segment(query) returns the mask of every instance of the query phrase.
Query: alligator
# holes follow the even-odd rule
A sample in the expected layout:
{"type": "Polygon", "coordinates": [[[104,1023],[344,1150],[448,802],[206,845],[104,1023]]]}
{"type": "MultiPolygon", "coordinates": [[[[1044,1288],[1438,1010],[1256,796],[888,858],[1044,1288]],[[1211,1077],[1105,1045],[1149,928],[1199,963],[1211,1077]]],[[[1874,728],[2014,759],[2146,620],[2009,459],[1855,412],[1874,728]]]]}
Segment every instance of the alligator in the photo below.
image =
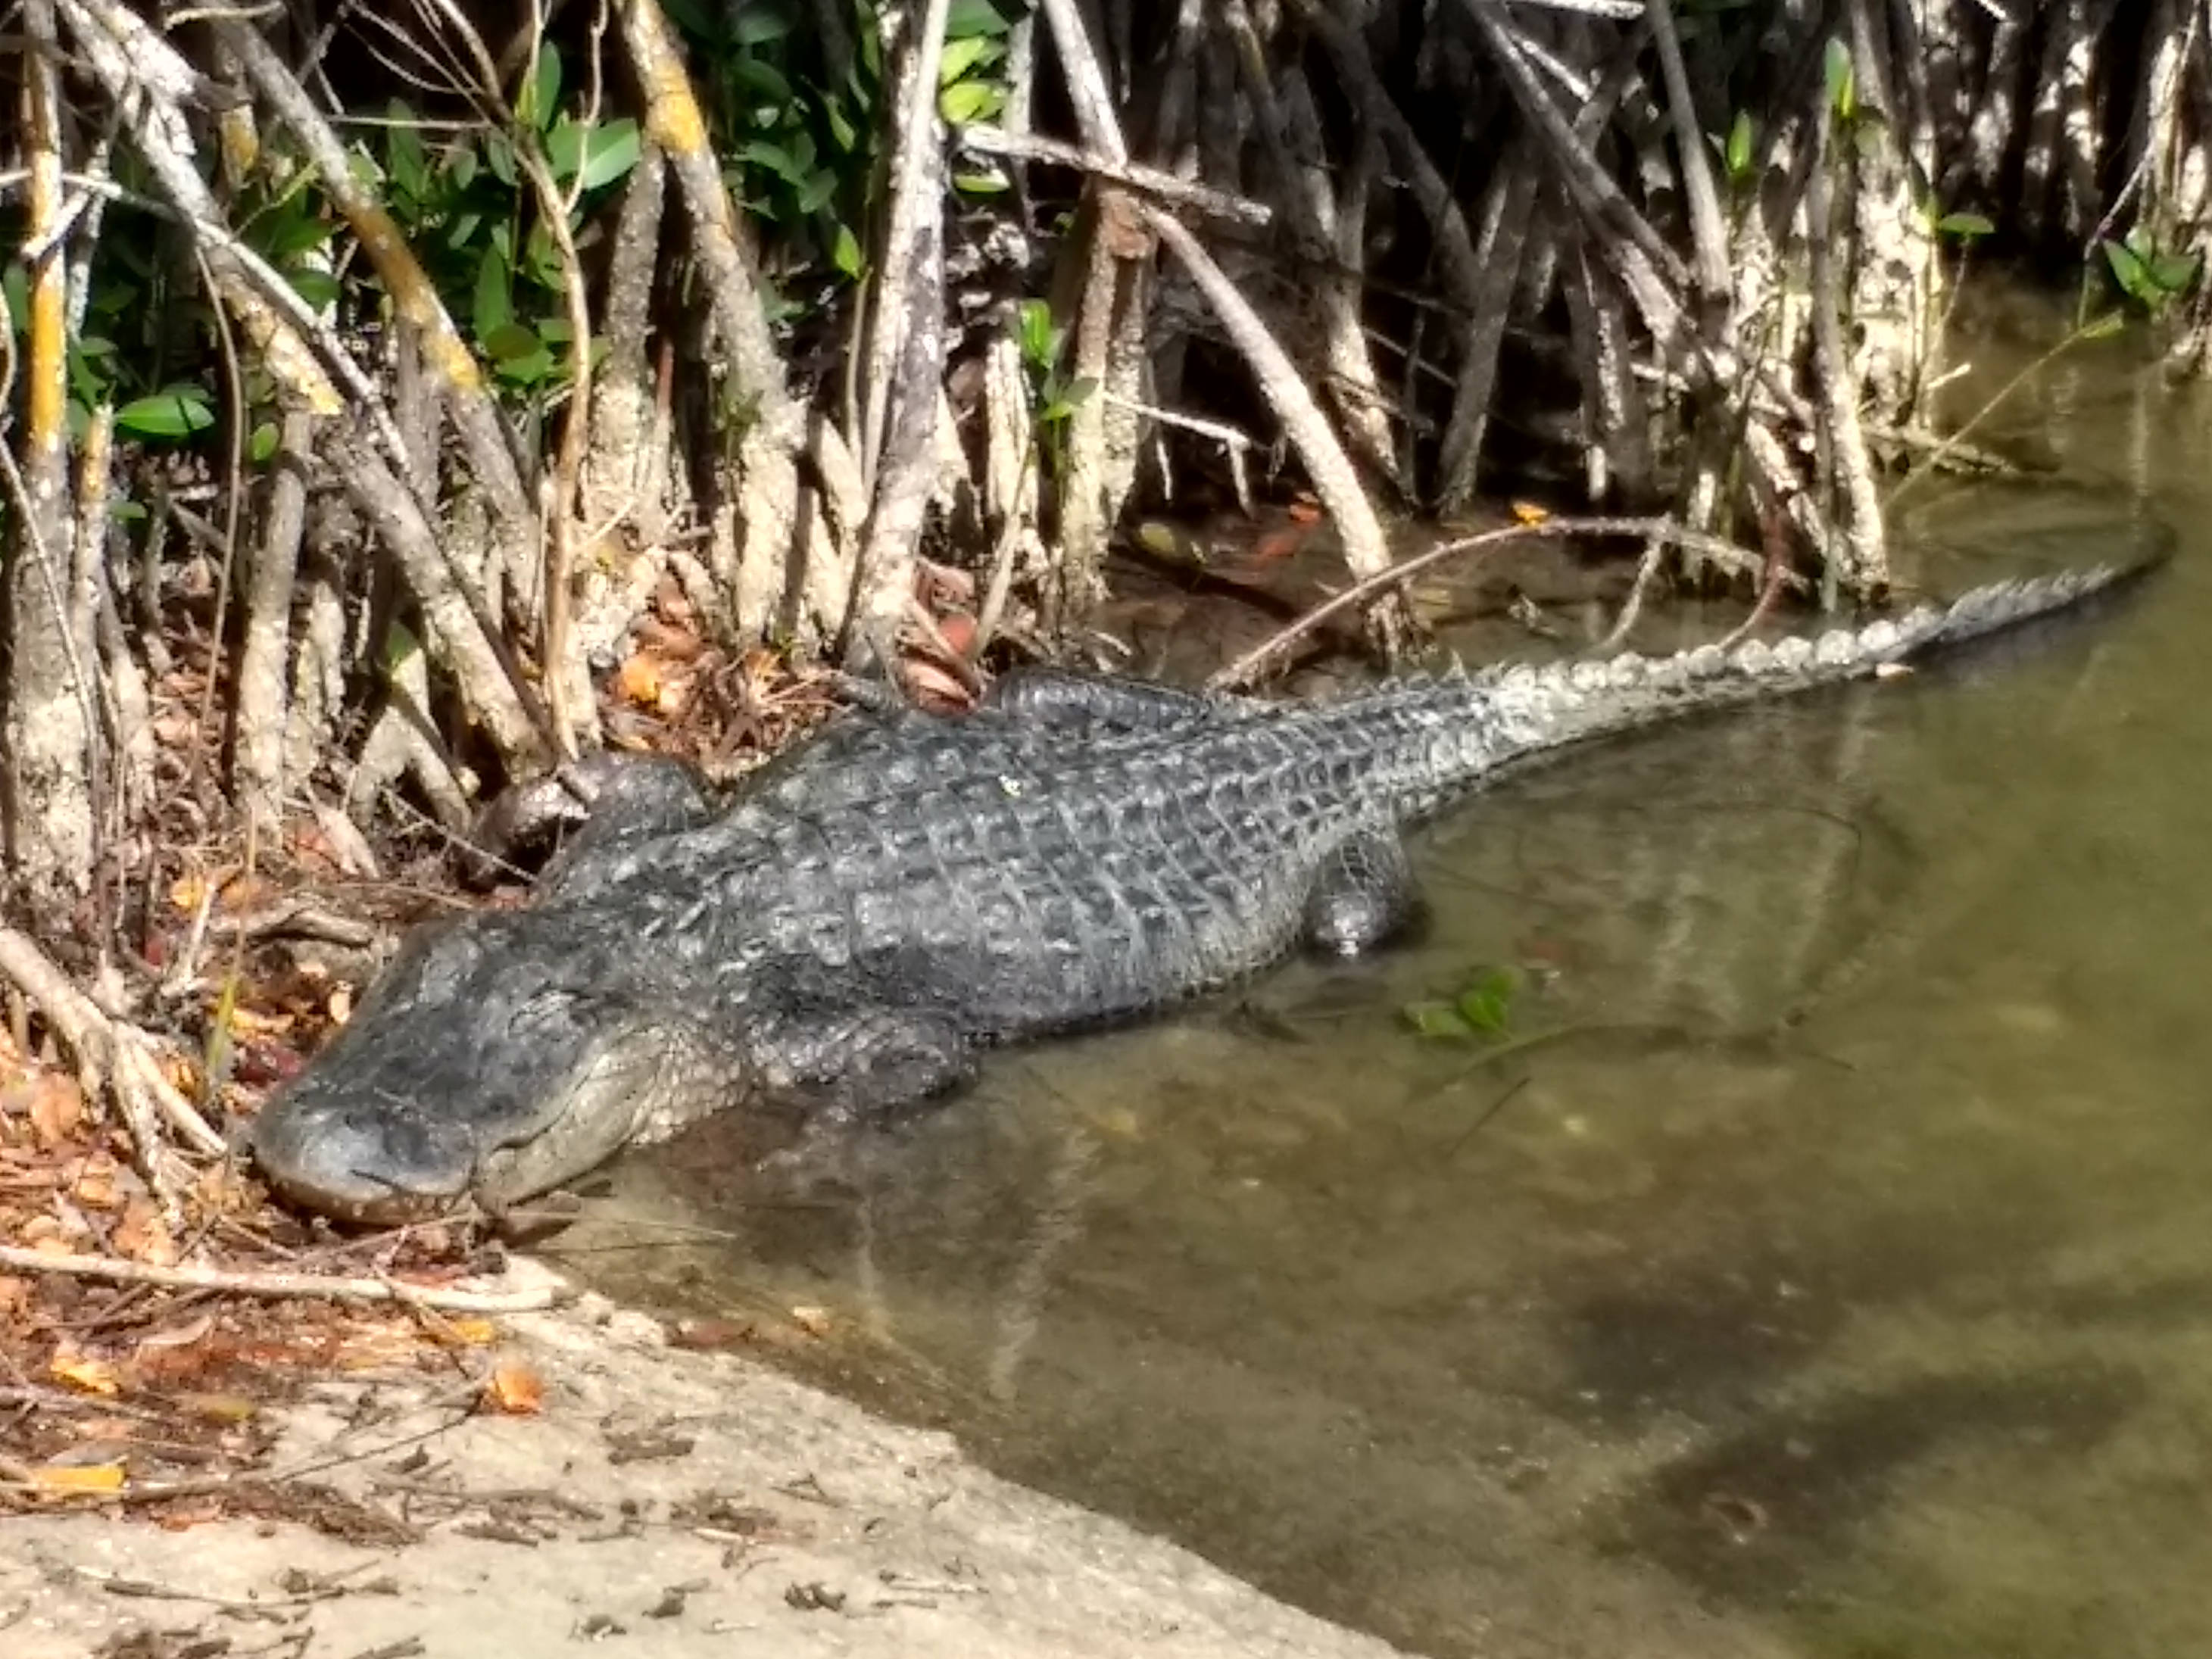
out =
{"type": "Polygon", "coordinates": [[[953,717],[893,708],[848,712],[748,778],[719,805],[693,772],[645,757],[583,763],[579,786],[595,798],[526,904],[418,929],[325,1051],[264,1109],[252,1131],[258,1164],[276,1192],[298,1205],[352,1222],[388,1222],[475,1208],[495,1215],[573,1182],[627,1146],[661,1139],[701,1116],[750,1102],[830,1125],[872,1121],[959,1085],[986,1048],[1146,1015],[1247,979],[1304,944],[1341,956],[1368,951],[1401,930],[1418,910],[1405,835],[1448,804],[1541,755],[1657,721],[1880,672],[2112,592],[2142,566],[2109,566],[1975,588],[1949,605],[1778,642],[1403,677],[1322,702],[1271,702],[1038,668],[1005,676],[975,711],[953,717]]]}

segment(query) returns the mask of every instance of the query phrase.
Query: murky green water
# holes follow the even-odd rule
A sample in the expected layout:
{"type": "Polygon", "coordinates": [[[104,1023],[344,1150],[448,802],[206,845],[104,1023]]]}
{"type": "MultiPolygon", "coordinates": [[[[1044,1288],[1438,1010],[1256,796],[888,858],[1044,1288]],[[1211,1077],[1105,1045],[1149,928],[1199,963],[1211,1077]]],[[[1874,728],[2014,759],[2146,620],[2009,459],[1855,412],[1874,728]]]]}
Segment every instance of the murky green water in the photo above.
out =
{"type": "Polygon", "coordinates": [[[828,1335],[791,1344],[787,1362],[905,1416],[946,1425],[1000,1471],[1164,1532],[1287,1599],[1434,1654],[1952,1656],[2177,1655],[2212,1648],[2212,392],[2167,390],[2110,356],[2065,369],[1997,430],[2037,432],[2064,485],[1930,492],[1902,514],[1907,556],[1934,587],[2124,549],[2145,508],[2179,529],[2180,558],[2145,602],[2024,659],[1876,686],[1596,752],[1478,800],[1428,845],[1434,927],[1419,945],[1349,971],[1297,965],[1233,1006],[1143,1030],[1000,1058],[983,1091],[824,1171],[751,1175],[731,1124],[624,1165],[573,1259],[612,1289],[693,1313],[825,1310],[828,1335]],[[1506,1048],[1415,1038],[1399,1011],[1502,963],[1527,971],[1506,1048]]]}

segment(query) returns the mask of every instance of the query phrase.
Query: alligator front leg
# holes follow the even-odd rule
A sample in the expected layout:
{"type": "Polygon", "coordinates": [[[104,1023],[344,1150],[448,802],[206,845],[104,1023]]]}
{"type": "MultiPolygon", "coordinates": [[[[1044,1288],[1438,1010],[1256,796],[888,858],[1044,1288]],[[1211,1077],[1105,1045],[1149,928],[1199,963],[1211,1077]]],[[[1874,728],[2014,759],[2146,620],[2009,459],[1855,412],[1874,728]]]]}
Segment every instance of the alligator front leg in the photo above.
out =
{"type": "Polygon", "coordinates": [[[1407,931],[1419,915],[1419,903],[1404,843],[1394,829],[1358,832],[1328,854],[1316,872],[1304,909],[1304,937],[1311,946],[1328,954],[1348,957],[1364,953],[1407,931]]]}
{"type": "Polygon", "coordinates": [[[886,1006],[864,1006],[841,1012],[787,1015],[750,1034],[749,1047],[762,1086],[783,1099],[807,1109],[809,1115],[847,1122],[880,1118],[969,1083],[975,1073],[973,1054],[960,1031],[951,1022],[928,1013],[886,1006]]]}

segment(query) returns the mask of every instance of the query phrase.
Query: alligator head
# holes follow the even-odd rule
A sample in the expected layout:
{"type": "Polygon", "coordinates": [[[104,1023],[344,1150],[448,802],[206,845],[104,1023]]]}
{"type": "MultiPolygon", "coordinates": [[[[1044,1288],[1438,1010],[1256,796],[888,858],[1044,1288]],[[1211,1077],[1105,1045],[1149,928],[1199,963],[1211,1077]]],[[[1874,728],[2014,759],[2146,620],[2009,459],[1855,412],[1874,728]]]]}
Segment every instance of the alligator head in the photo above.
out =
{"type": "Polygon", "coordinates": [[[742,1066],[678,1011],[681,1000],[617,987],[605,968],[618,955],[618,930],[570,914],[555,939],[531,913],[483,914],[414,936],[343,1031],[313,1066],[264,1109],[254,1129],[254,1153],[267,1180],[289,1200],[343,1220],[386,1223],[436,1215],[471,1201],[495,1212],[575,1179],[634,1140],[655,1137],[727,1103],[744,1080],[742,1066]]]}

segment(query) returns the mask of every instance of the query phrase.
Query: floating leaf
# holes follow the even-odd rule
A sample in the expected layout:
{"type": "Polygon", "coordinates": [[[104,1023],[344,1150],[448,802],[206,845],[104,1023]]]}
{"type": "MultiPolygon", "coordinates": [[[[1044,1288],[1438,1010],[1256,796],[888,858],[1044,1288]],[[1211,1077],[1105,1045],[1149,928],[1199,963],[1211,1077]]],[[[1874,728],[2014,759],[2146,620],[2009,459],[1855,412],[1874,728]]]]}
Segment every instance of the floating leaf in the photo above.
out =
{"type": "Polygon", "coordinates": [[[1502,1037],[1510,1034],[1512,1006],[1520,988],[1519,976],[1510,969],[1500,968],[1487,971],[1459,995],[1454,1006],[1470,1028],[1486,1035],[1502,1037]]]}
{"type": "Polygon", "coordinates": [[[1473,1034],[1470,1026],[1453,1005],[1438,1001],[1424,1001],[1404,1006],[1401,1011],[1402,1017],[1417,1034],[1425,1038],[1463,1038],[1473,1034]]]}
{"type": "Polygon", "coordinates": [[[1956,212],[1942,216],[1934,226],[1937,233],[1970,239],[1989,235],[1994,233],[1996,228],[1992,221],[1981,214],[1971,212],[1956,212]]]}

